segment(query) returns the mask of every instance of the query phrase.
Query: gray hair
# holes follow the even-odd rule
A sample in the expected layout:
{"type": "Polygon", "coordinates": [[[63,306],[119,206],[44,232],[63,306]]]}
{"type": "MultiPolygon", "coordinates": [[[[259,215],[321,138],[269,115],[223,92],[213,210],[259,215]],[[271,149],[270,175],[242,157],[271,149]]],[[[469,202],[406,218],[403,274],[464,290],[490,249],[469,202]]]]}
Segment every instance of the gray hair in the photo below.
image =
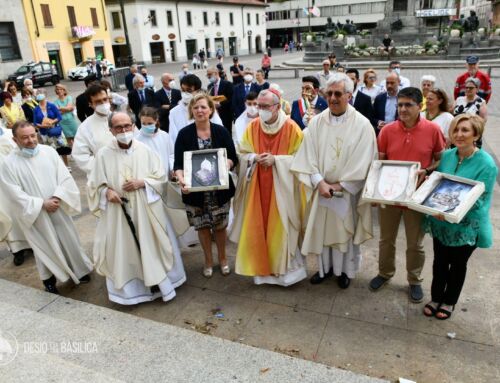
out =
{"type": "Polygon", "coordinates": [[[280,98],[274,93],[266,89],[259,92],[258,97],[265,97],[270,94],[273,98],[273,102],[276,104],[280,102],[280,98]]]}
{"type": "Polygon", "coordinates": [[[134,118],[132,116],[125,112],[119,111],[113,111],[115,112],[111,112],[108,116],[108,121],[107,119],[108,125],[108,126],[111,130],[112,126],[112,120],[115,116],[123,114],[129,117],[133,125],[135,122],[135,115],[134,118]]]}
{"type": "Polygon", "coordinates": [[[133,83],[134,88],[138,82],[142,80],[143,81],[145,81],[144,77],[140,74],[136,74],[135,76],[134,74],[133,82],[132,80],[133,83]]]}
{"type": "Polygon", "coordinates": [[[421,83],[425,82],[423,81],[428,81],[434,83],[436,82],[436,77],[432,75],[423,75],[421,78],[421,83]]]}
{"type": "Polygon", "coordinates": [[[168,76],[174,77],[173,76],[171,73],[165,72],[167,73],[163,73],[161,77],[161,81],[162,81],[168,76]]]}
{"type": "Polygon", "coordinates": [[[134,64],[130,66],[130,69],[136,69],[137,71],[138,67],[137,64],[134,64]]]}
{"type": "Polygon", "coordinates": [[[339,83],[344,83],[344,91],[348,93],[353,93],[354,91],[354,84],[352,80],[344,73],[336,72],[331,75],[328,79],[326,83],[326,88],[327,88],[334,84],[339,83]]]}
{"type": "Polygon", "coordinates": [[[394,71],[391,72],[389,72],[386,76],[386,80],[388,77],[395,76],[396,76],[396,77],[398,81],[399,84],[400,80],[400,77],[398,73],[394,71]]]}
{"type": "Polygon", "coordinates": [[[479,79],[472,77],[470,77],[466,79],[465,84],[470,83],[468,82],[472,82],[478,89],[481,85],[481,81],[479,79]]]}

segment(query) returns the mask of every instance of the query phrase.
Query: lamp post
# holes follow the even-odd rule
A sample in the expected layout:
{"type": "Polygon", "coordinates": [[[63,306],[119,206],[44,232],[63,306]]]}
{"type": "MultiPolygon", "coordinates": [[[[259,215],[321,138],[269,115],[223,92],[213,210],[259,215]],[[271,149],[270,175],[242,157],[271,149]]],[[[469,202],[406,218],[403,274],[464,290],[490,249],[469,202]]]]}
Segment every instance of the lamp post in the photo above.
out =
{"type": "Polygon", "coordinates": [[[127,22],[126,21],[124,6],[123,0],[119,0],[120,7],[122,18],[122,22],[123,24],[126,43],[128,56],[127,58],[129,66],[133,64],[134,60],[128,34],[127,22]]]}

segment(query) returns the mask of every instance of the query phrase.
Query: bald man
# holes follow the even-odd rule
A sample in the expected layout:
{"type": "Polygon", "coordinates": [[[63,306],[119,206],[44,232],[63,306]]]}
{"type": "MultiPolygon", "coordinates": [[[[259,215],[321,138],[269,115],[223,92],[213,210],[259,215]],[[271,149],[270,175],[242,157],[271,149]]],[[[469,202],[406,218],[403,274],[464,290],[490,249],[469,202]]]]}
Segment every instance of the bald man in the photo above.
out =
{"type": "Polygon", "coordinates": [[[162,88],[154,94],[154,106],[159,110],[160,129],[167,132],[169,131],[169,116],[170,110],[176,106],[181,99],[181,93],[179,89],[175,89],[176,86],[173,74],[169,73],[164,73],[161,77],[162,88]]]}

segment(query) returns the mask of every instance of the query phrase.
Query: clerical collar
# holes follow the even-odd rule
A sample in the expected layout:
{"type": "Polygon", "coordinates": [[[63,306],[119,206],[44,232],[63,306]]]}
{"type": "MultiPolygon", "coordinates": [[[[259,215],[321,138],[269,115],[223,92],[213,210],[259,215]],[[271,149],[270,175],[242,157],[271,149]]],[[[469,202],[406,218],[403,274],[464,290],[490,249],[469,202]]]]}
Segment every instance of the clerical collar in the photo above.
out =
{"type": "Polygon", "coordinates": [[[336,115],[330,112],[329,115],[329,120],[331,124],[339,124],[344,123],[347,119],[347,111],[342,114],[338,115],[336,115]]]}

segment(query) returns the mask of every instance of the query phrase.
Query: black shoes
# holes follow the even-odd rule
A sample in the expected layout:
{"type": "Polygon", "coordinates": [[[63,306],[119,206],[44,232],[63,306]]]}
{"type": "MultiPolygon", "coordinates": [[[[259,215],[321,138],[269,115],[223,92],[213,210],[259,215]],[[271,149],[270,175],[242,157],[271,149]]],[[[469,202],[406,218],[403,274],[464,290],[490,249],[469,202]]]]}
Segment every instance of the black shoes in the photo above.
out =
{"type": "Polygon", "coordinates": [[[24,250],[22,250],[12,254],[14,258],[13,262],[15,266],[19,266],[23,264],[25,260],[24,250]]]}
{"type": "Polygon", "coordinates": [[[80,283],[83,284],[89,283],[91,279],[89,274],[86,275],[79,279],[80,283]]]}
{"type": "Polygon", "coordinates": [[[341,276],[339,276],[337,280],[338,286],[342,289],[346,289],[349,287],[350,283],[350,278],[344,273],[342,273],[341,276]]]}
{"type": "Polygon", "coordinates": [[[43,279],[43,283],[47,292],[55,294],[59,294],[59,292],[57,288],[56,287],[56,280],[55,276],[53,276],[48,279],[44,280],[43,279]]]}
{"type": "Polygon", "coordinates": [[[377,291],[386,284],[389,280],[379,275],[378,275],[370,281],[369,288],[370,290],[374,292],[377,291]]]}
{"type": "Polygon", "coordinates": [[[311,278],[310,281],[311,284],[319,284],[323,282],[327,279],[332,277],[333,275],[333,268],[326,273],[325,273],[323,278],[321,277],[319,272],[315,273],[311,278]]]}

